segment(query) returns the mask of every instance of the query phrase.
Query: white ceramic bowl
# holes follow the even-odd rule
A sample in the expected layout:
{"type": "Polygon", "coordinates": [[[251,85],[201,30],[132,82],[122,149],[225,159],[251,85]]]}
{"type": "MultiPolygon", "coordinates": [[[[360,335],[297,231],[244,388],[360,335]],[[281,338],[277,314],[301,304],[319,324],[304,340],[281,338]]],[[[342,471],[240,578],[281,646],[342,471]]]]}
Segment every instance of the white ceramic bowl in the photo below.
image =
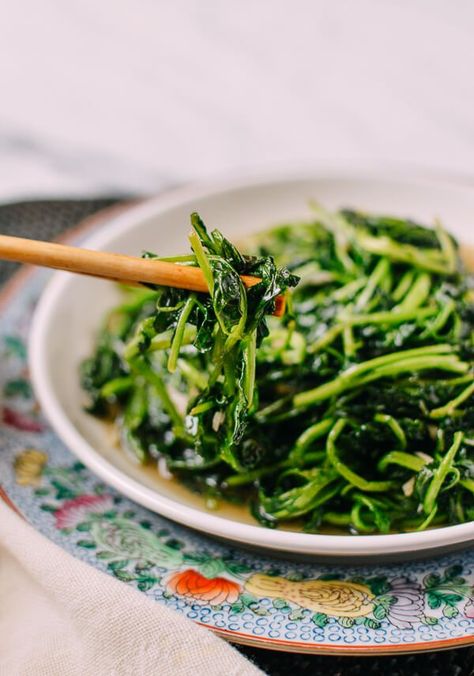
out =
{"type": "MultiPolygon", "coordinates": [[[[114,304],[118,292],[110,283],[60,272],[53,275],[35,312],[30,345],[31,370],[34,386],[42,408],[56,432],[70,449],[97,475],[133,500],[173,520],[215,536],[247,545],[314,556],[355,557],[418,555],[474,542],[474,522],[416,533],[364,536],[323,535],[264,529],[238,511],[209,512],[199,499],[173,483],[158,477],[156,470],[137,466],[112,443],[109,430],[100,422],[83,411],[84,396],[79,385],[78,364],[89,352],[105,311],[114,304]]],[[[314,198],[330,208],[346,206],[409,216],[429,223],[438,216],[460,240],[473,244],[474,189],[466,185],[377,171],[331,170],[286,177],[249,178],[178,190],[140,204],[111,219],[102,229],[82,244],[87,247],[137,255],[143,248],[165,255],[186,250],[190,211],[198,210],[209,225],[218,227],[230,238],[245,241],[246,234],[276,223],[309,217],[308,200],[314,198]]]]}

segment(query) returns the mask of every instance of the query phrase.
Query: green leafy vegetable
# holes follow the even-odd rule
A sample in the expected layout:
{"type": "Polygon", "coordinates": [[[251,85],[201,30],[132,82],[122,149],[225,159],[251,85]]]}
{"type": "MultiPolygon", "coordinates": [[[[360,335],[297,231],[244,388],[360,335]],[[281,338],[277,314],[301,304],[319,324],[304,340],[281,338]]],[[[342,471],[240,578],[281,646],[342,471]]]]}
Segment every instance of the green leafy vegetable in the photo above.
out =
{"type": "Polygon", "coordinates": [[[201,268],[211,293],[202,294],[167,288],[127,291],[124,303],[108,315],[93,355],[82,365],[82,385],[89,395],[89,411],[117,422],[124,447],[141,463],[164,462],[178,480],[203,493],[210,505],[221,499],[246,503],[259,522],[270,527],[293,520],[310,533],[335,528],[354,533],[382,533],[413,530],[474,520],[474,310],[472,281],[462,265],[456,241],[438,224],[434,230],[405,219],[369,215],[351,210],[330,213],[315,204],[313,221],[279,226],[254,237],[250,243],[251,255],[244,255],[218,231],[208,232],[198,214],[192,214],[191,254],[167,259],[201,268]],[[287,293],[287,311],[282,319],[270,317],[277,295],[287,293]],[[263,281],[247,290],[241,282],[241,274],[257,276],[263,281]]]}

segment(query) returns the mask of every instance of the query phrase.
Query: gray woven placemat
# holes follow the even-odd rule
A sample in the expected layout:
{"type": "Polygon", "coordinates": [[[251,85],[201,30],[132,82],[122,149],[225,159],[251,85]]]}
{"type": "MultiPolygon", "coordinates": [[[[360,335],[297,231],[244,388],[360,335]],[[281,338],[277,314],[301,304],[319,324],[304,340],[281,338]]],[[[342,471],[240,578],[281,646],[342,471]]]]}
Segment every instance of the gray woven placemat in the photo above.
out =
{"type": "MultiPolygon", "coordinates": [[[[435,653],[427,653],[403,656],[363,657],[305,656],[240,646],[238,649],[270,676],[283,676],[289,674],[296,676],[375,676],[384,675],[388,676],[474,676],[474,649],[467,648],[435,653]]],[[[24,202],[0,206],[0,233],[49,240],[58,236],[84,219],[104,208],[117,203],[118,199],[110,198],[97,200],[57,200],[24,202]]],[[[16,268],[15,264],[0,261],[0,284],[4,282],[16,268]]]]}

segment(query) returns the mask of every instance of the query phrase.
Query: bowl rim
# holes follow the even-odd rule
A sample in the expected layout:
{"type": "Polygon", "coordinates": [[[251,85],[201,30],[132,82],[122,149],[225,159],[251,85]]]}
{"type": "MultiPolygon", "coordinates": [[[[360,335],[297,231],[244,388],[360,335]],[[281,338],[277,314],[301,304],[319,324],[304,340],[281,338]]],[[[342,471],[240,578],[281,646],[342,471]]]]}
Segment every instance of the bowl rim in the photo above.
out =
{"type": "MultiPolygon", "coordinates": [[[[164,496],[134,479],[110,463],[85,440],[64,411],[52,383],[47,367],[47,334],[54,308],[66,289],[75,280],[67,273],[55,271],[44,289],[34,312],[28,344],[29,363],[33,387],[42,409],[55,432],[71,451],[99,477],[132,500],[174,521],[208,534],[238,543],[277,551],[322,556],[374,556],[416,552],[474,542],[474,522],[452,525],[420,532],[350,536],[344,535],[309,534],[295,531],[275,530],[236,521],[184,505],[177,500],[164,496]]],[[[299,170],[295,172],[272,172],[232,175],[203,183],[176,188],[131,206],[106,220],[99,230],[83,240],[80,244],[94,250],[105,247],[111,239],[133,229],[140,222],[190,201],[215,196],[224,192],[270,184],[309,180],[330,180],[403,181],[411,184],[430,185],[472,190],[468,182],[438,175],[407,171],[391,167],[387,169],[333,165],[328,167],[299,170]]]]}

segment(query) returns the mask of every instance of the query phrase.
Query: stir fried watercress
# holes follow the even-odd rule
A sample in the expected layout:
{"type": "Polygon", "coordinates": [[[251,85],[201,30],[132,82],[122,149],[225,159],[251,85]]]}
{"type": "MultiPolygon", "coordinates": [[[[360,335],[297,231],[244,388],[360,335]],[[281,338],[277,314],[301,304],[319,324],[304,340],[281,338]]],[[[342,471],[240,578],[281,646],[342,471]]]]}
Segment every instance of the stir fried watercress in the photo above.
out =
{"type": "Polygon", "coordinates": [[[330,214],[316,204],[311,222],[283,225],[255,237],[249,245],[255,256],[245,256],[216,230],[209,234],[197,214],[192,214],[191,255],[167,259],[202,268],[210,290],[210,295],[165,288],[126,291],[124,303],[109,313],[93,356],[82,364],[82,385],[89,394],[91,413],[117,421],[124,447],[143,463],[164,463],[178,480],[203,493],[210,504],[221,499],[246,502],[257,520],[270,527],[293,519],[311,533],[334,527],[355,533],[382,533],[413,530],[474,520],[474,454],[473,295],[454,240],[440,226],[430,229],[406,220],[373,216],[348,210],[330,214]],[[289,294],[284,318],[269,317],[277,295],[294,286],[289,294]],[[241,273],[260,277],[262,282],[246,291],[240,281],[241,273]]]}

